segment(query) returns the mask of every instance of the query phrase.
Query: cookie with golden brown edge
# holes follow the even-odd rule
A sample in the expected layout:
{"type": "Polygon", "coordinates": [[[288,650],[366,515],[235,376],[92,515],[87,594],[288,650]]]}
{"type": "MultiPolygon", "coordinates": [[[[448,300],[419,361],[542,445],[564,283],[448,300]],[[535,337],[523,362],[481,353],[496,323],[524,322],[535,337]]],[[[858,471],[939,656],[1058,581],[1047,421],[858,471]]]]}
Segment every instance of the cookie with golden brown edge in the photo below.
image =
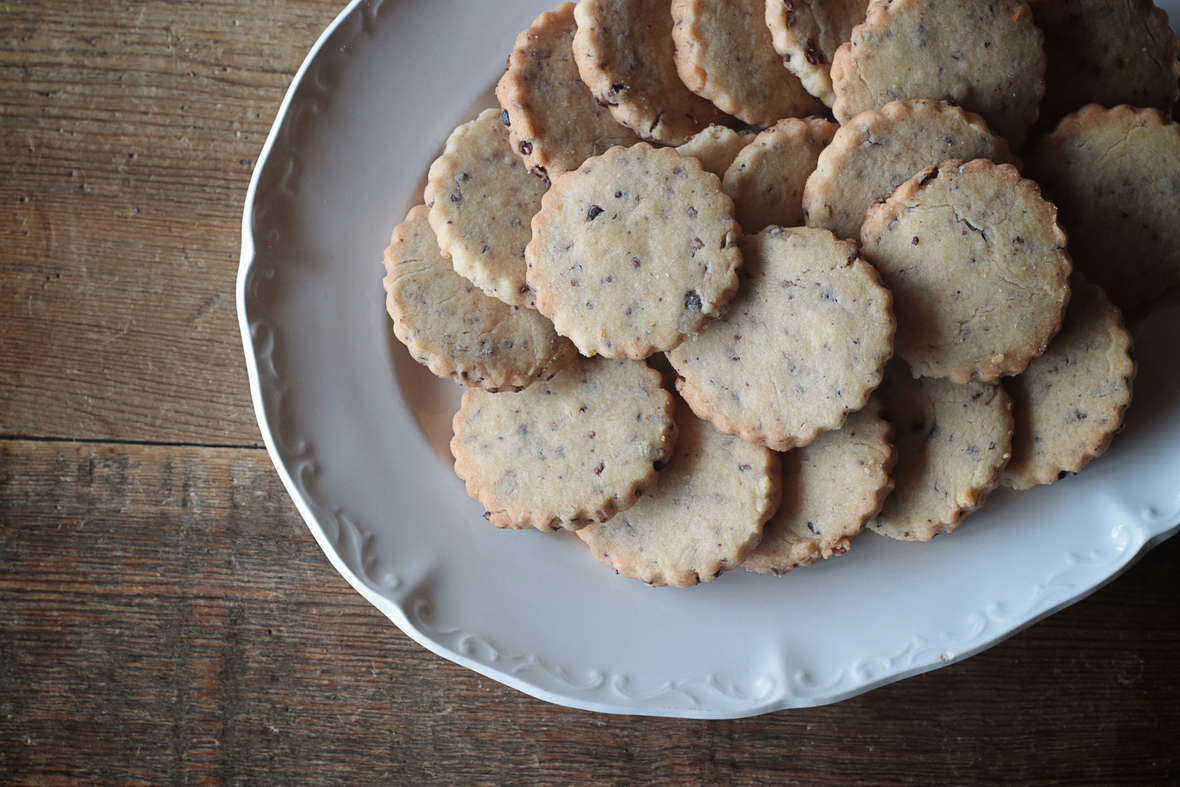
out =
{"type": "Polygon", "coordinates": [[[675,148],[681,155],[698,159],[704,170],[722,178],[740,151],[749,145],[755,138],[755,132],[748,130],[736,130],[720,125],[712,125],[690,138],[686,143],[675,148]]]}
{"type": "Polygon", "coordinates": [[[830,72],[832,59],[840,46],[849,41],[854,27],[865,19],[869,0],[765,0],[765,22],[771,34],[772,45],[781,57],[783,65],[800,79],[805,89],[831,107],[835,99],[830,72]]]}

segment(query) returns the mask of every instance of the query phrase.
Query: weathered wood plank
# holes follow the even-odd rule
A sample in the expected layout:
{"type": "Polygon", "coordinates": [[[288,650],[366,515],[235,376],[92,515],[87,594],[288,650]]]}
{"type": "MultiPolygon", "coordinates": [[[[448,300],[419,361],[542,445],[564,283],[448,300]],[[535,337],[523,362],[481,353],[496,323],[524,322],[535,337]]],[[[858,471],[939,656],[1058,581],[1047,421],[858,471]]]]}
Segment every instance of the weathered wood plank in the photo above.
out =
{"type": "Polygon", "coordinates": [[[8,785],[85,784],[327,784],[439,782],[461,784],[877,784],[1164,784],[1180,779],[1180,606],[1180,541],[1167,542],[1106,589],[982,655],[833,706],[732,721],[702,722],[603,716],[547,705],[446,662],[411,642],[336,575],[299,519],[262,450],[0,441],[0,783],[8,785]]]}

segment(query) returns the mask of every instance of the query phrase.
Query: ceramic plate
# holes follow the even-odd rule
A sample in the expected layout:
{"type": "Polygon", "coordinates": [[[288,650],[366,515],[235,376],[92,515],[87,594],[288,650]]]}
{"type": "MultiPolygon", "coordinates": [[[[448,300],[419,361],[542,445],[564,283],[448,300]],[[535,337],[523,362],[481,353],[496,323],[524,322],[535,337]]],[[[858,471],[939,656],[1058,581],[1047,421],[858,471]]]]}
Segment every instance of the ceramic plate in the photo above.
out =
{"type": "Polygon", "coordinates": [[[447,444],[460,390],[416,364],[392,334],[383,301],[381,256],[393,228],[420,198],[423,173],[453,127],[493,101],[487,96],[519,31],[550,4],[533,0],[357,0],[327,29],[298,72],[264,148],[247,199],[237,297],[253,398],[266,446],[291,496],[334,567],[364,596],[418,643],[446,658],[544,700],[595,711],[722,719],[828,703],[970,656],[1102,586],[1176,529],[1180,518],[1180,372],[1173,353],[1180,340],[1180,299],[1158,307],[1135,325],[1141,369],[1126,428],[1108,453],[1078,476],[1022,494],[1000,491],[958,531],[927,544],[896,543],[866,532],[842,558],[776,578],[739,570],[689,590],[648,588],[593,560],[576,536],[495,530],[452,472],[447,444]]]}

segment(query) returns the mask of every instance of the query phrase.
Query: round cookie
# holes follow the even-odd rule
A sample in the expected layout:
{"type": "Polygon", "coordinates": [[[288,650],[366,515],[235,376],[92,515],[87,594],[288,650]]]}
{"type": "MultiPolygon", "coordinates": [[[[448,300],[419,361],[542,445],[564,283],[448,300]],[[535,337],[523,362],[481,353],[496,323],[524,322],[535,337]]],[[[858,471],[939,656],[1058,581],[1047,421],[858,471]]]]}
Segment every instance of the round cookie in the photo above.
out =
{"type": "Polygon", "coordinates": [[[892,0],[869,5],[866,20],[854,28],[850,41],[839,47],[830,70],[836,96],[832,111],[842,124],[864,110],[879,108],[894,100],[926,98],[950,101],[982,116],[990,127],[1018,149],[1038,114],[1038,105],[1045,92],[1044,75],[1046,64],[1041,32],[1033,23],[1030,8],[1021,0],[997,0],[985,4],[969,0],[892,0]]]}
{"type": "Polygon", "coordinates": [[[741,232],[732,217],[732,202],[720,191],[717,177],[701,169],[699,162],[669,148],[657,149],[644,143],[628,148],[616,147],[555,181],[533,221],[533,238],[526,250],[529,286],[537,293],[537,309],[554,321],[558,333],[570,337],[583,354],[641,359],[655,352],[674,348],[722,312],[739,285],[735,272],[742,262],[736,242],[741,232]]]}
{"type": "Polygon", "coordinates": [[[672,395],[662,387],[661,375],[641,362],[595,358],[578,360],[551,379],[516,393],[489,394],[478,390],[467,390],[453,422],[454,434],[450,444],[458,477],[466,482],[467,492],[487,509],[486,518],[499,528],[578,529],[592,523],[607,521],[617,512],[630,508],[653,483],[669,457],[677,436],[672,395]]]}
{"type": "Polygon", "coordinates": [[[514,49],[508,60],[508,68],[497,85],[496,94],[502,108],[501,119],[508,128],[512,147],[523,159],[528,169],[548,182],[567,171],[576,169],[589,157],[599,155],[615,145],[631,145],[638,141],[633,131],[617,124],[606,107],[599,106],[579,75],[572,48],[575,29],[574,3],[565,3],[553,11],[543,13],[517,37],[514,49]]]}
{"type": "Polygon", "coordinates": [[[721,431],[781,451],[812,442],[820,432],[839,428],[848,413],[861,409],[881,378],[883,367],[891,356],[894,327],[890,292],[880,285],[876,272],[858,254],[854,244],[836,240],[828,231],[804,228],[786,229],[773,227],[743,240],[742,288],[724,315],[700,335],[667,354],[678,375],[677,388],[697,415],[710,421],[721,431]]]}
{"type": "Polygon", "coordinates": [[[412,208],[405,222],[396,227],[384,256],[387,309],[393,321],[395,336],[407,346],[413,358],[428,367],[435,375],[491,391],[524,388],[539,379],[550,377],[579,357],[571,341],[557,335],[550,322],[534,310],[510,306],[479,291],[471,282],[454,272],[450,262],[441,255],[424,206],[412,208]]]}
{"type": "Polygon", "coordinates": [[[682,402],[675,413],[680,433],[672,457],[653,488],[635,506],[608,521],[578,530],[578,535],[589,545],[592,555],[624,576],[639,579],[649,585],[687,587],[710,581],[741,564],[761,537],[763,524],[779,503],[779,458],[774,452],[717,432],[709,423],[697,419],[682,402]]]}
{"type": "Polygon", "coordinates": [[[899,186],[925,167],[937,165],[949,159],[971,160],[979,158],[1020,166],[1019,161],[1010,153],[1007,141],[991,132],[981,117],[941,101],[916,99],[889,103],[880,109],[862,112],[840,126],[831,142],[821,153],[815,168],[807,180],[802,199],[807,226],[827,228],[840,238],[858,241],[865,213],[874,200],[887,197],[899,186]]]}
{"type": "Polygon", "coordinates": [[[1110,110],[1092,104],[1064,118],[1054,132],[1043,138],[1027,160],[1027,173],[1041,184],[1046,196],[1057,204],[1061,223],[1070,237],[1069,249],[1077,268],[1091,281],[1101,286],[1114,304],[1124,310],[1154,299],[1170,286],[1180,283],[1180,148],[1180,127],[1156,110],[1121,106],[1110,110]]]}
{"type": "Polygon", "coordinates": [[[736,218],[745,233],[754,234],[770,226],[790,227],[803,225],[805,220],[802,203],[805,185],[825,147],[830,143],[838,128],[835,124],[821,118],[798,119],[790,118],[781,121],[760,133],[749,146],[740,152],[724,175],[721,188],[734,202],[736,218]]]}
{"type": "Polygon", "coordinates": [[[1131,334],[1125,328],[1120,311],[1111,304],[1101,289],[1076,273],[1072,280],[1072,297],[1061,329],[1044,354],[1033,360],[1023,374],[1003,380],[1012,399],[1015,422],[1011,459],[1004,474],[1003,485],[1020,489],[1051,483],[1068,473],[1075,473],[1104,452],[1121,424],[1132,395],[1132,385],[1136,372],[1131,334]]]}
{"type": "Polygon", "coordinates": [[[988,494],[998,486],[1009,458],[1013,424],[1011,399],[999,385],[975,382],[960,386],[945,379],[915,378],[902,361],[894,361],[888,368],[880,390],[886,419],[894,426],[893,444],[898,456],[892,472],[896,488],[886,499],[878,517],[866,525],[876,533],[900,540],[926,541],[957,528],[965,516],[983,505],[988,494]]]}
{"type": "Polygon", "coordinates": [[[822,111],[823,105],[805,90],[797,76],[785,68],[771,41],[770,32],[765,25],[765,0],[672,0],[673,36],[676,66],[681,80],[690,90],[707,99],[720,109],[750,124],[768,126],[782,118],[803,116],[822,111]]]}
{"type": "Polygon", "coordinates": [[[670,0],[580,0],[574,10],[577,27],[573,45],[577,66],[582,79],[600,104],[607,107],[617,122],[631,129],[642,138],[672,145],[682,144],[712,123],[723,122],[726,116],[711,103],[690,91],[679,78],[675,64],[670,0]]]}
{"type": "Polygon", "coordinates": [[[444,256],[450,257],[456,272],[470,280],[486,293],[511,305],[533,306],[534,297],[526,284],[524,250],[531,237],[530,221],[539,208],[546,187],[540,179],[531,175],[511,148],[508,131],[500,121],[499,112],[490,109],[482,112],[477,119],[457,127],[448,139],[442,155],[429,168],[425,199],[430,210],[429,220],[444,256]]]}
{"type": "Polygon", "coordinates": [[[873,396],[865,408],[849,416],[841,428],[821,435],[810,445],[789,451],[782,455],[782,500],[776,512],[764,525],[762,539],[742,566],[753,571],[778,575],[846,552],[866,521],[876,516],[893,485],[890,473],[896,457],[889,440],[891,426],[880,417],[880,402],[873,396]]]}
{"type": "Polygon", "coordinates": [[[806,90],[819,98],[830,108],[835,99],[830,72],[832,59],[840,46],[849,41],[854,27],[865,19],[869,0],[765,0],[765,22],[771,34],[773,48],[782,56],[783,65],[798,77],[806,90]]]}
{"type": "Polygon", "coordinates": [[[1022,372],[1032,358],[1042,353],[1059,327],[1069,295],[1070,258],[1065,249],[1066,238],[1056,221],[1056,208],[1041,197],[1036,183],[1021,178],[1015,167],[979,159],[966,163],[954,160],[926,169],[898,188],[888,200],[871,206],[861,231],[862,251],[893,292],[898,320],[895,351],[921,376],[949,378],[952,382],[987,381],[1022,372]]]}
{"type": "Polygon", "coordinates": [[[748,130],[734,130],[727,127],[714,124],[698,133],[675,149],[683,156],[697,158],[704,170],[722,178],[740,151],[750,144],[755,138],[755,132],[748,130]]]}

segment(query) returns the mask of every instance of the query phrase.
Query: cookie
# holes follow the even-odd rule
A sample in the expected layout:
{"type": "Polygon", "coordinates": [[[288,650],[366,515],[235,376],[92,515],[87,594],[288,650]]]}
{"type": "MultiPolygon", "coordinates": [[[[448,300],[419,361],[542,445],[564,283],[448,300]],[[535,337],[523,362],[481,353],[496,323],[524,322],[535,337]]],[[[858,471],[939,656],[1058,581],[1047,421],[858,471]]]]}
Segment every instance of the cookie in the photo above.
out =
{"type": "Polygon", "coordinates": [[[551,12],[542,13],[517,39],[508,61],[508,68],[497,84],[496,94],[502,109],[501,120],[508,128],[512,147],[522,158],[528,169],[548,182],[564,172],[578,168],[586,159],[603,153],[612,146],[635,144],[638,140],[633,131],[616,123],[608,109],[599,105],[581,79],[575,62],[572,45],[575,30],[574,3],[566,3],[551,12]]]}
{"type": "Polygon", "coordinates": [[[806,90],[831,107],[835,98],[830,72],[832,60],[838,48],[850,39],[853,28],[865,19],[869,0],[765,0],[765,22],[770,32],[773,47],[782,58],[783,65],[798,77],[806,90]]]}
{"type": "Polygon", "coordinates": [[[1180,283],[1180,138],[1180,127],[1156,110],[1121,106],[1110,110],[1092,104],[1064,118],[1055,131],[1042,139],[1028,159],[1027,170],[1059,208],[1061,223],[1070,237],[1069,249],[1076,266],[1091,281],[1102,287],[1114,305],[1126,310],[1155,298],[1170,286],[1180,283]]]}
{"type": "Polygon", "coordinates": [[[477,390],[467,390],[453,422],[454,434],[450,444],[457,475],[466,482],[467,492],[487,509],[486,518],[499,528],[576,529],[609,519],[617,512],[630,508],[653,483],[671,454],[677,433],[673,418],[674,406],[671,394],[663,388],[660,375],[640,361],[581,358],[552,378],[517,393],[490,394],[477,390]]]}
{"type": "Polygon", "coordinates": [[[578,535],[589,545],[592,555],[624,576],[639,579],[649,585],[687,587],[710,581],[741,564],[761,537],[763,524],[779,502],[779,458],[774,452],[717,432],[709,423],[697,419],[682,402],[675,413],[680,433],[671,459],[653,488],[635,506],[608,521],[578,530],[578,535]]]}
{"type": "Polygon", "coordinates": [[[805,185],[823,150],[831,142],[838,126],[821,118],[798,119],[790,118],[762,131],[751,144],[740,152],[724,175],[721,188],[734,202],[736,218],[745,233],[754,234],[770,226],[791,227],[803,225],[805,221],[802,200],[805,185]]]}
{"type": "Polygon", "coordinates": [[[735,130],[719,125],[711,125],[691,138],[685,143],[675,149],[683,156],[697,158],[704,170],[722,178],[740,151],[750,144],[755,139],[755,132],[748,130],[735,130]]]}
{"type": "Polygon", "coordinates": [[[865,21],[854,28],[849,42],[841,45],[832,62],[831,75],[836,96],[832,111],[842,124],[863,111],[882,107],[890,101],[923,98],[946,100],[982,116],[993,131],[1006,138],[1014,149],[1020,148],[1028,129],[1037,118],[1039,104],[1045,92],[1044,75],[1046,64],[1041,32],[1033,23],[1030,8],[1020,0],[997,0],[985,4],[967,0],[894,0],[870,4],[865,21]]]}
{"type": "Polygon", "coordinates": [[[722,312],[738,286],[735,270],[742,264],[737,242],[740,231],[732,216],[732,203],[720,190],[716,176],[702,170],[698,161],[668,148],[658,149],[644,143],[628,148],[616,147],[555,181],[533,221],[533,238],[526,250],[529,286],[537,293],[537,308],[554,322],[558,333],[570,337],[583,354],[641,359],[655,352],[674,348],[722,312]]]}
{"type": "Polygon", "coordinates": [[[898,320],[895,350],[920,376],[945,377],[954,382],[987,381],[1022,372],[1032,358],[1042,353],[1059,327],[1069,295],[1070,256],[1065,251],[1066,236],[1056,222],[1056,207],[1042,198],[1035,182],[1021,178],[1015,167],[979,159],[966,163],[953,160],[926,169],[898,188],[886,201],[871,206],[861,232],[862,252],[893,292],[898,320]]]}
{"type": "Polygon", "coordinates": [[[748,123],[763,126],[770,125],[783,118],[809,115],[823,110],[823,104],[805,90],[798,77],[784,67],[779,55],[774,50],[765,21],[765,0],[672,0],[673,36],[675,47],[675,62],[681,81],[691,90],[724,111],[748,123]]]}
{"type": "Polygon", "coordinates": [[[414,359],[428,367],[435,375],[489,391],[521,389],[540,379],[548,378],[572,362],[579,355],[570,341],[556,334],[551,323],[536,311],[506,304],[479,291],[471,282],[454,272],[449,260],[442,258],[424,206],[412,208],[405,222],[396,227],[384,256],[387,305],[396,337],[406,345],[414,359]]]}
{"type": "Polygon", "coordinates": [[[859,242],[860,230],[866,211],[875,199],[888,197],[892,191],[924,168],[951,159],[969,160],[984,158],[1000,163],[1021,164],[1010,152],[1007,141],[991,132],[980,116],[940,101],[916,99],[889,103],[880,109],[862,112],[840,126],[831,142],[821,153],[814,171],[807,179],[802,199],[807,226],[827,228],[838,237],[859,242]]]}
{"type": "Polygon", "coordinates": [[[450,257],[456,272],[470,280],[486,293],[511,305],[533,306],[533,295],[526,284],[524,250],[531,237],[530,222],[539,207],[546,187],[541,180],[529,173],[510,145],[508,131],[500,121],[499,112],[490,109],[482,112],[477,119],[460,126],[449,136],[442,155],[429,168],[425,197],[430,210],[429,220],[444,256],[450,257]]]}
{"type": "Polygon", "coordinates": [[[855,246],[819,229],[773,227],[742,240],[743,265],[741,289],[726,314],[700,335],[667,354],[678,375],[677,388],[697,415],[710,421],[721,431],[779,451],[808,444],[822,432],[840,427],[848,413],[863,408],[891,355],[894,327],[890,292],[879,284],[876,272],[859,255],[855,246]]]}
{"type": "Polygon", "coordinates": [[[742,566],[753,571],[778,575],[846,552],[864,524],[878,513],[885,498],[894,487],[890,474],[896,456],[889,441],[891,426],[881,418],[879,401],[873,396],[865,408],[849,416],[841,429],[825,433],[808,446],[789,451],[782,455],[782,500],[776,512],[764,525],[762,539],[742,566]]]}
{"type": "Polygon", "coordinates": [[[898,455],[892,472],[895,485],[876,519],[866,525],[876,533],[900,540],[926,541],[957,528],[964,517],[983,505],[988,495],[999,485],[1010,454],[1013,423],[1011,400],[1000,385],[974,382],[962,386],[944,379],[915,378],[902,361],[895,360],[888,368],[880,390],[885,417],[894,427],[893,443],[898,455]]]}
{"type": "Polygon", "coordinates": [[[1101,289],[1076,273],[1072,281],[1072,297],[1061,329],[1042,356],[1033,360],[1022,375],[1004,379],[1004,386],[1013,398],[1015,424],[1011,459],[1004,474],[1003,485],[1020,489],[1051,483],[1069,473],[1075,473],[1104,452],[1122,423],[1123,415],[1132,398],[1132,385],[1136,372],[1131,334],[1125,328],[1120,310],[1111,304],[1101,289]]]}
{"type": "Polygon", "coordinates": [[[725,115],[717,107],[689,90],[679,78],[675,64],[670,0],[581,0],[574,10],[577,27],[573,45],[577,66],[582,79],[600,104],[607,107],[617,122],[631,129],[642,138],[677,146],[711,124],[725,122],[725,115]]]}

